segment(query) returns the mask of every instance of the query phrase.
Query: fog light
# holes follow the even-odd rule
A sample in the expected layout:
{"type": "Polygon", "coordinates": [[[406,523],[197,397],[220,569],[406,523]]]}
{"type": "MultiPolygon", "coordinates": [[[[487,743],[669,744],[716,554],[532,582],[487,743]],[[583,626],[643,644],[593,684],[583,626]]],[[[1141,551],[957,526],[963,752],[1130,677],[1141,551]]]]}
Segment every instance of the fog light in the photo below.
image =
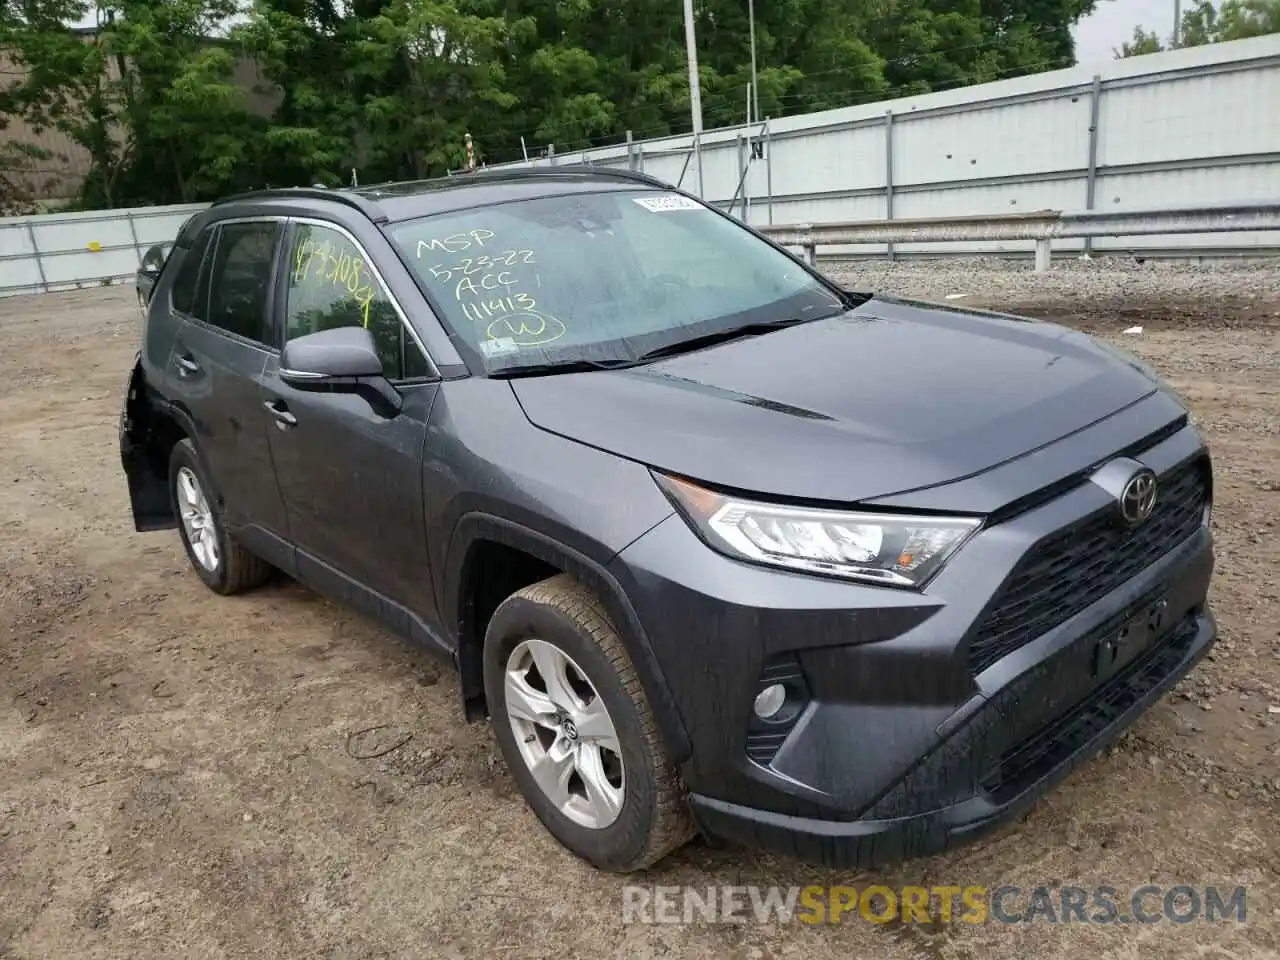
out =
{"type": "Polygon", "coordinates": [[[786,696],[786,688],[780,684],[774,684],[764,688],[757,696],[754,702],[754,712],[758,718],[767,719],[777,714],[785,704],[786,696]]]}

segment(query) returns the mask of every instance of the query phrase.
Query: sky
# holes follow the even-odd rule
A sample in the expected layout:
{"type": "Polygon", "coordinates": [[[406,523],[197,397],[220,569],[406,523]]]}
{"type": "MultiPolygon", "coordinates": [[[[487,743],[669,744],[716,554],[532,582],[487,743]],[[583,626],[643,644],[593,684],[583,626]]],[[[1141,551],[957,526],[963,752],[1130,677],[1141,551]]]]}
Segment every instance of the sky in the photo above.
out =
{"type": "MultiPolygon", "coordinates": [[[[1074,31],[1077,61],[1082,65],[1092,65],[1114,59],[1113,50],[1132,37],[1134,27],[1140,25],[1149,31],[1154,31],[1166,44],[1171,37],[1174,19],[1174,0],[1098,0],[1094,13],[1078,23],[1074,31]]],[[[1192,0],[1182,0],[1181,6],[1184,11],[1192,5],[1192,0]]]]}

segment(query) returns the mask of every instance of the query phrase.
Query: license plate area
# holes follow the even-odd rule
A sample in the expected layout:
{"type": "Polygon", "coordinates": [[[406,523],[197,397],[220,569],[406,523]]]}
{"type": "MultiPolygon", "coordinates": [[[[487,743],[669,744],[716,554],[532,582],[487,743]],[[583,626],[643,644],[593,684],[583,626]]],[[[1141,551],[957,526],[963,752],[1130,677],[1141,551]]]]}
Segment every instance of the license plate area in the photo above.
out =
{"type": "Polygon", "coordinates": [[[1133,661],[1173,626],[1169,602],[1167,596],[1161,596],[1144,604],[1117,627],[1098,640],[1093,651],[1092,670],[1094,679],[1102,681],[1112,677],[1133,661]]]}

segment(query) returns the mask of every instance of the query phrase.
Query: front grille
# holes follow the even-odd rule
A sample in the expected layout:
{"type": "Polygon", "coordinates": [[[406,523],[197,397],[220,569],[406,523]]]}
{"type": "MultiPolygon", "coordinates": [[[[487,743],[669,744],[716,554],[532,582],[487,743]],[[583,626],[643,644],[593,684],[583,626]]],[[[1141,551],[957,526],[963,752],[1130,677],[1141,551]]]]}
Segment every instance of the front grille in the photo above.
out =
{"type": "Polygon", "coordinates": [[[1115,524],[1110,507],[1044,539],[1025,555],[1000,590],[970,638],[969,665],[975,675],[998,660],[1069,619],[1120,586],[1191,536],[1201,524],[1209,491],[1207,463],[1199,457],[1161,475],[1159,499],[1151,517],[1139,527],[1130,531],[1115,524]]]}
{"type": "MultiPolygon", "coordinates": [[[[1085,748],[1164,680],[1183,658],[1197,631],[1197,611],[1192,610],[1155,648],[1068,713],[1005,752],[981,780],[982,789],[997,803],[1004,803],[1050,773],[1064,761],[1085,748]]],[[[1122,616],[1093,633],[1100,637],[1111,627],[1120,625],[1122,616]]]]}

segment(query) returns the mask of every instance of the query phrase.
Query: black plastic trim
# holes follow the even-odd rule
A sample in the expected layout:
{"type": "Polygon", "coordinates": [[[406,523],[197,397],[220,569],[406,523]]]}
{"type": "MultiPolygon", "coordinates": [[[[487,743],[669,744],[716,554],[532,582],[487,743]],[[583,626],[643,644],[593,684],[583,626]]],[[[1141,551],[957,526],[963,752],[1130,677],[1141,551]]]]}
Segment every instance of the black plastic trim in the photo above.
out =
{"type": "MultiPolygon", "coordinates": [[[[451,610],[457,638],[466,636],[467,618],[465,584],[461,581],[465,558],[476,541],[487,540],[520,549],[577,577],[597,593],[618,628],[654,713],[673,763],[681,763],[691,754],[692,746],[670,690],[639,618],[616,579],[599,563],[547,536],[517,523],[488,514],[472,512],[461,516],[450,540],[443,592],[438,608],[448,617],[451,610]]],[[[477,665],[465,661],[479,653],[462,645],[455,654],[462,678],[464,708],[477,691],[467,689],[468,677],[477,665]]]]}

